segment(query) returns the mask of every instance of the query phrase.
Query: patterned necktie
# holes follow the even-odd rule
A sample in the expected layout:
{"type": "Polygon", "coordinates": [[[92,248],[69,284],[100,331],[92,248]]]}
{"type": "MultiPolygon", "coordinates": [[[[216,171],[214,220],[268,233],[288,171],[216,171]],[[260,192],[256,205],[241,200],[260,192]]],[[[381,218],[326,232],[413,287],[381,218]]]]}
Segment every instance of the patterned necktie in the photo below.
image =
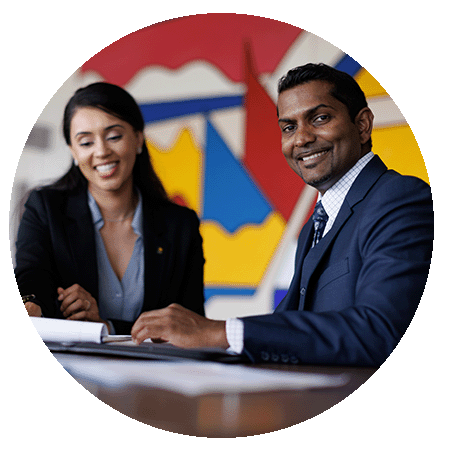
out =
{"type": "Polygon", "coordinates": [[[322,237],[328,218],[328,216],[320,200],[316,205],[312,217],[314,225],[314,235],[312,245],[313,248],[319,242],[322,237]]]}

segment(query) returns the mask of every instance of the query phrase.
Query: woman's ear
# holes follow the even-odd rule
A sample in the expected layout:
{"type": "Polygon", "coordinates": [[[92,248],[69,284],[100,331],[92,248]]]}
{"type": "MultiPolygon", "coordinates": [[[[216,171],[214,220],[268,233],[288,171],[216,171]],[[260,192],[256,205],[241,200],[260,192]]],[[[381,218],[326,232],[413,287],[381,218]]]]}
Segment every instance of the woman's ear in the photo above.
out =
{"type": "Polygon", "coordinates": [[[78,161],[75,153],[71,145],[70,147],[69,145],[69,149],[74,160],[74,163],[77,167],[78,165],[78,161]]]}
{"type": "Polygon", "coordinates": [[[137,131],[136,133],[137,135],[138,143],[137,147],[141,149],[144,143],[144,135],[142,131],[137,131]]]}
{"type": "Polygon", "coordinates": [[[370,140],[372,132],[374,116],[371,110],[367,106],[366,108],[361,109],[355,118],[355,123],[358,128],[360,136],[360,141],[362,145],[366,144],[370,140]]]}

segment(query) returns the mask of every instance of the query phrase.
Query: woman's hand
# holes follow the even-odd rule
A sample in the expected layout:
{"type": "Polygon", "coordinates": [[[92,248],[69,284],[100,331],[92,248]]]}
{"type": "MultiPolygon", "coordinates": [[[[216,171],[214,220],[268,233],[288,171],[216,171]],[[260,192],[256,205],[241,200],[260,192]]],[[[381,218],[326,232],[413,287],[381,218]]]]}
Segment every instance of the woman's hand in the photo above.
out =
{"type": "Polygon", "coordinates": [[[66,319],[71,320],[81,320],[107,323],[100,318],[97,302],[89,292],[88,292],[78,284],[74,284],[66,289],[60,287],[57,289],[58,295],[58,300],[61,301],[61,305],[60,309],[66,319]]]}
{"type": "Polygon", "coordinates": [[[30,301],[27,301],[24,305],[29,316],[36,317],[41,317],[42,315],[42,311],[40,306],[30,301]]]}

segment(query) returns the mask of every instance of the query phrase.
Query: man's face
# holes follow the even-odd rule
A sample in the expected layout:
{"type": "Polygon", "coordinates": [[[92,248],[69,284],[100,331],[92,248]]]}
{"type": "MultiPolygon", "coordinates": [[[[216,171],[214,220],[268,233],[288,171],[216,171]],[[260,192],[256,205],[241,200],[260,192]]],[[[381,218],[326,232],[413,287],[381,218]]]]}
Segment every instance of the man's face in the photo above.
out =
{"type": "Polygon", "coordinates": [[[278,103],[279,124],[282,135],[282,151],[290,167],[308,184],[319,190],[322,194],[345,174],[370,149],[362,147],[370,138],[373,116],[369,109],[365,108],[358,113],[354,124],[350,119],[347,107],[330,94],[331,86],[328,82],[316,80],[294,87],[279,94],[278,103]],[[360,121],[360,115],[365,117],[360,121]]]}

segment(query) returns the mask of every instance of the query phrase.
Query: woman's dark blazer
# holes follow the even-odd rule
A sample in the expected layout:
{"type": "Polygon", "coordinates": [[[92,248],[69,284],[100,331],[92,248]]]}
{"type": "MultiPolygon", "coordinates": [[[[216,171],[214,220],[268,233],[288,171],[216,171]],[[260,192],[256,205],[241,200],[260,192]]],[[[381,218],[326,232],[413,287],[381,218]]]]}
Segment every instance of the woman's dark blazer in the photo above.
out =
{"type": "MultiPolygon", "coordinates": [[[[94,231],[91,214],[88,205],[86,188],[73,191],[43,188],[31,193],[26,203],[17,238],[15,275],[21,295],[34,294],[36,298],[35,302],[41,306],[44,316],[62,318],[57,299],[57,287],[67,288],[77,283],[98,300],[98,278],[94,231]]],[[[204,316],[204,297],[203,278],[204,258],[198,218],[193,210],[170,203],[154,208],[143,196],[144,249],[145,257],[145,292],[142,312],[165,307],[172,303],[177,303],[204,316]]],[[[112,319],[117,334],[130,334],[132,323],[112,319]]]]}

